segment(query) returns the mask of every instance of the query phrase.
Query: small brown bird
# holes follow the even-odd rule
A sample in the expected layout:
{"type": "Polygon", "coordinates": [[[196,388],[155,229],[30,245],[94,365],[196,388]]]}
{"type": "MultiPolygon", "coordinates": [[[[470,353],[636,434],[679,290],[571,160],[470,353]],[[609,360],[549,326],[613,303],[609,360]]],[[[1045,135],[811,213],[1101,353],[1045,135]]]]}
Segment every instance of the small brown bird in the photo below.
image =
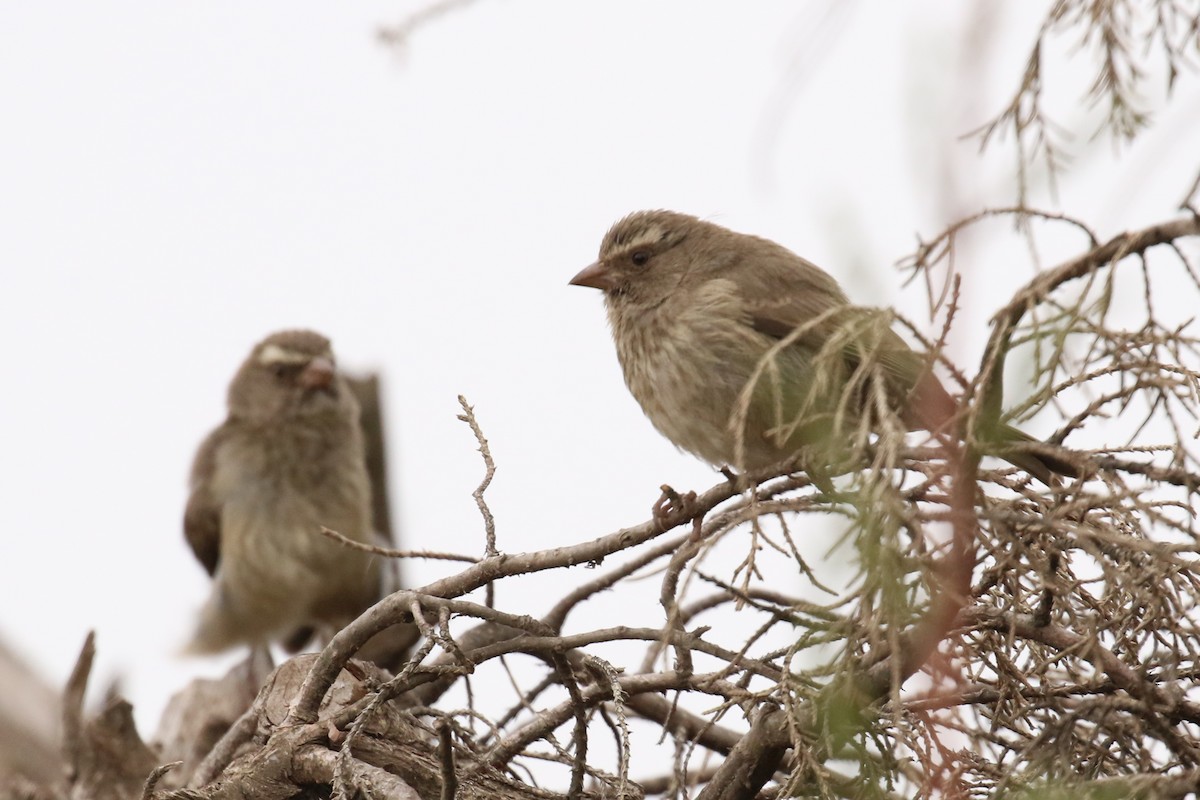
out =
{"type": "MultiPolygon", "coordinates": [[[[615,223],[602,240],[598,260],[577,274],[569,283],[602,289],[625,382],[655,427],[674,444],[716,465],[756,471],[780,464],[804,450],[806,466],[819,469],[841,460],[864,416],[879,420],[879,397],[898,415],[904,429],[944,430],[954,414],[955,403],[931,372],[926,358],[914,351],[890,328],[891,317],[884,311],[853,306],[832,275],[768,239],[739,233],[688,215],[660,210],[635,212],[615,223]]],[[[1076,474],[1070,462],[1032,449],[1035,440],[1012,426],[999,424],[989,434],[988,450],[1049,483],[1053,473],[1076,474]]]]}
{"type": "Polygon", "coordinates": [[[322,525],[360,542],[372,542],[371,496],[357,401],[336,367],[329,340],[313,331],[291,330],[273,334],[257,344],[234,376],[228,391],[228,417],[200,446],[191,473],[191,491],[184,517],[184,536],[215,582],[189,650],[198,653],[218,652],[240,643],[261,644],[296,637],[298,631],[339,629],[378,599],[381,593],[381,567],[376,557],[340,545],[319,534],[322,525]]]}

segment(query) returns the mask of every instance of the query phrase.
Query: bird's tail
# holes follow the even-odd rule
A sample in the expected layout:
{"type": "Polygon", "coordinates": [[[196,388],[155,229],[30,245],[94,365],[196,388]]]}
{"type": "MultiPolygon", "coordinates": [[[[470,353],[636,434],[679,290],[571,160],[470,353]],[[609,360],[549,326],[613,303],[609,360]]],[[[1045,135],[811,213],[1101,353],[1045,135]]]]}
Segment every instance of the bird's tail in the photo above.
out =
{"type": "Polygon", "coordinates": [[[214,591],[202,609],[197,627],[191,639],[181,652],[185,655],[209,655],[222,652],[250,640],[244,621],[235,618],[229,612],[227,605],[221,601],[220,594],[214,586],[214,591]]]}
{"type": "Polygon", "coordinates": [[[231,626],[223,626],[219,624],[208,624],[201,622],[191,639],[181,651],[183,655],[212,655],[223,652],[235,646],[240,642],[231,626]]]}
{"type": "Polygon", "coordinates": [[[1032,475],[1048,486],[1058,484],[1058,476],[1078,477],[1080,473],[1079,466],[1061,455],[1061,451],[1010,425],[1002,423],[988,432],[988,436],[984,443],[984,452],[1003,459],[1032,475]]]}

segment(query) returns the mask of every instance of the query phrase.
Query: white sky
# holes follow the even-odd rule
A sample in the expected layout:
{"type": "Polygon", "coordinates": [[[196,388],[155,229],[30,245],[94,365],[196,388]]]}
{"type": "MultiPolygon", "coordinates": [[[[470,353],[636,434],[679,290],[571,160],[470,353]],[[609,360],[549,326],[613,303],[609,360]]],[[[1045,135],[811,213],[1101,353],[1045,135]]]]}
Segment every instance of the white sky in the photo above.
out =
{"type": "MultiPolygon", "coordinates": [[[[979,165],[976,142],[962,139],[1014,86],[1038,16],[990,21],[996,44],[966,43],[957,26],[984,3],[913,2],[755,0],[736,4],[687,0],[484,0],[421,28],[401,55],[377,43],[374,31],[422,7],[414,2],[62,2],[0,3],[0,318],[9,380],[0,405],[0,484],[5,532],[0,541],[0,635],[60,685],[88,629],[98,630],[98,682],[121,678],[148,735],[167,696],[197,674],[220,674],[229,660],[183,660],[172,654],[186,639],[208,584],[179,533],[187,470],[196,444],[223,416],[224,386],[253,342],[279,327],[310,326],[331,336],[344,366],[384,370],[392,441],[393,497],[408,546],[480,552],[483,530],[470,495],[483,473],[470,432],[455,417],[459,392],[474,403],[500,469],[489,495],[502,549],[513,552],[581,541],[645,519],[662,483],[703,490],[715,473],[657,436],[623,386],[597,292],[565,285],[594,255],[603,232],[620,215],[646,207],[674,208],[781,241],[838,275],[859,302],[901,304],[923,321],[920,290],[901,291],[893,262],[957,213],[1012,200],[1001,156],[979,165]],[[992,62],[979,74],[963,56],[980,48],[992,62]]],[[[1060,186],[1063,205],[1090,215],[1103,235],[1172,216],[1196,163],[1176,154],[1200,124],[1194,81],[1144,143],[1117,158],[1107,144],[1077,141],[1075,171],[1060,186]]],[[[971,304],[958,347],[969,365],[997,296],[1029,275],[982,247],[963,265],[971,304]]],[[[537,614],[547,596],[580,579],[565,572],[530,582],[528,597],[502,587],[507,610],[537,614]]],[[[414,585],[447,573],[445,563],[408,565],[414,585]]]]}

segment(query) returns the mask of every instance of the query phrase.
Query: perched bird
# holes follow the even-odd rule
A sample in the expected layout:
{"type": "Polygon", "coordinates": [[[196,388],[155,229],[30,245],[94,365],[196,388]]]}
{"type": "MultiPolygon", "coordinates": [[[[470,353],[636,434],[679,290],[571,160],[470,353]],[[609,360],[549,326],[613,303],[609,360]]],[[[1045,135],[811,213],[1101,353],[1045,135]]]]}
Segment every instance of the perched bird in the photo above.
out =
{"type": "Polygon", "coordinates": [[[320,535],[321,525],[358,542],[373,542],[371,492],[359,422],[359,407],[343,376],[338,373],[328,338],[311,331],[291,330],[272,334],[255,346],[228,386],[228,418],[203,441],[194,460],[184,521],[185,536],[196,556],[215,581],[189,649],[198,653],[218,652],[240,643],[264,644],[285,639],[302,646],[308,632],[340,628],[381,597],[381,567],[378,557],[342,546],[320,535]]]}
{"type": "MultiPolygon", "coordinates": [[[[891,328],[891,316],[885,311],[854,306],[832,276],[778,244],[679,213],[659,210],[633,213],[615,223],[602,240],[598,260],[578,273],[569,283],[601,289],[626,384],[654,426],[674,444],[715,465],[759,471],[801,455],[807,469],[821,470],[843,460],[864,420],[875,430],[890,413],[902,428],[946,432],[956,405],[931,371],[928,359],[912,350],[891,328]]],[[[1049,483],[1053,473],[1076,474],[1070,462],[1038,450],[1033,438],[1000,422],[990,430],[987,450],[1049,483]]]]}

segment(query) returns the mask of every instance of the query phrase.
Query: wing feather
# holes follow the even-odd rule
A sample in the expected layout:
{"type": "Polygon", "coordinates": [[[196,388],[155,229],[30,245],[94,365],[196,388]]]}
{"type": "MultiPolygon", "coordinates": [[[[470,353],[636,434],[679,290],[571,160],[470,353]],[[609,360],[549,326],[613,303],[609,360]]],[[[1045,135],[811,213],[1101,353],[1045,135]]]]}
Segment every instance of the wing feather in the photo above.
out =
{"type": "Polygon", "coordinates": [[[213,483],[218,451],[227,436],[227,426],[223,425],[211,433],[200,446],[193,463],[190,482],[191,491],[185,509],[183,524],[185,538],[197,558],[211,576],[215,574],[220,558],[220,528],[221,506],[213,491],[213,483]]]}

